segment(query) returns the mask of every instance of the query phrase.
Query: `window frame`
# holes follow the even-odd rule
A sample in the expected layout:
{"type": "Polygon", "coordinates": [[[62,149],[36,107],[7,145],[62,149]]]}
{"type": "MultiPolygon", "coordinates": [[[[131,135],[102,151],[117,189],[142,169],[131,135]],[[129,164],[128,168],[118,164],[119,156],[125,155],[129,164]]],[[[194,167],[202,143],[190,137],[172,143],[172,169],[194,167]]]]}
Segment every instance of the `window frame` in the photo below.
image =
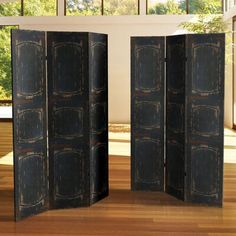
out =
{"type": "MultiPolygon", "coordinates": [[[[25,4],[24,0],[21,0],[21,16],[26,16],[24,13],[25,4]]],[[[54,0],[56,4],[56,12],[55,16],[58,16],[58,0],[54,0]]],[[[48,15],[44,15],[40,17],[46,16],[48,15]]]]}
{"type": "MultiPolygon", "coordinates": [[[[185,13],[186,15],[190,15],[189,11],[190,1],[191,0],[185,0],[186,4],[185,13]]],[[[159,15],[157,14],[150,14],[148,13],[149,9],[148,4],[149,0],[146,0],[146,15],[159,15]]],[[[224,12],[224,2],[228,3],[227,2],[227,0],[221,0],[222,10],[221,9],[222,13],[221,11],[222,15],[224,12]]],[[[236,3],[236,0],[233,1],[236,3]]],[[[177,14],[172,14],[175,15],[179,15],[177,14]]]]}
{"type": "MultiPolygon", "coordinates": [[[[11,104],[11,108],[13,105],[13,100],[11,99],[0,99],[0,109],[2,104],[7,103],[11,104]]],[[[0,122],[11,122],[13,118],[14,117],[10,118],[4,118],[0,117],[0,122]]],[[[5,27],[10,26],[14,26],[18,28],[19,30],[19,25],[17,24],[1,24],[1,26],[5,27]]],[[[10,78],[11,80],[13,79],[11,78],[10,78]]]]}
{"type": "MultiPolygon", "coordinates": [[[[101,0],[101,15],[96,15],[99,16],[104,16],[104,0],[101,0]]],[[[67,16],[67,13],[66,15],[67,11],[67,0],[64,0],[64,15],[67,16]]],[[[142,0],[136,0],[138,5],[138,10],[137,8],[138,12],[137,10],[138,14],[136,15],[140,15],[140,1],[142,0]]],[[[147,16],[147,11],[148,7],[147,6],[147,1],[149,0],[146,0],[146,14],[147,16]]],[[[105,16],[107,16],[106,14],[105,16]]]]}

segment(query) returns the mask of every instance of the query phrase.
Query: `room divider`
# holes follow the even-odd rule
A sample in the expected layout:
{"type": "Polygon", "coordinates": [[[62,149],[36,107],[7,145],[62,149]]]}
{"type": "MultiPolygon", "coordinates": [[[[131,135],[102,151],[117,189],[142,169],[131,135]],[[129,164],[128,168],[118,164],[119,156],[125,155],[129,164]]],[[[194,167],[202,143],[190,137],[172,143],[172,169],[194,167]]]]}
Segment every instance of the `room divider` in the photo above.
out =
{"type": "MultiPolygon", "coordinates": [[[[83,32],[47,32],[19,30],[12,30],[13,103],[14,167],[15,216],[16,220],[42,212],[48,209],[88,206],[108,195],[108,96],[107,35],[83,32]]],[[[132,190],[163,191],[186,201],[221,206],[223,195],[223,126],[224,104],[224,68],[225,34],[202,34],[198,35],[184,35],[164,37],[131,37],[131,186],[132,190]]]]}
{"type": "Polygon", "coordinates": [[[131,158],[131,190],[141,190],[164,191],[164,99],[165,53],[165,37],[132,37],[131,40],[131,158]]]}
{"type": "Polygon", "coordinates": [[[164,190],[164,181],[166,192],[185,201],[221,206],[223,195],[223,132],[224,110],[224,74],[225,34],[199,34],[197,35],[184,35],[164,37],[132,37],[131,42],[131,149],[131,177],[133,190],[164,190]],[[166,138],[164,138],[164,114],[166,114],[166,138]],[[166,88],[166,105],[163,97],[166,88]],[[166,113],[164,113],[164,107],[166,107],[166,113]],[[164,52],[166,49],[166,57],[164,52]]]}
{"type": "Polygon", "coordinates": [[[46,32],[18,30],[12,30],[13,98],[14,168],[15,216],[16,220],[44,211],[50,208],[60,208],[88,206],[108,195],[108,120],[107,41],[107,35],[102,34],[74,32],[46,32]]]}

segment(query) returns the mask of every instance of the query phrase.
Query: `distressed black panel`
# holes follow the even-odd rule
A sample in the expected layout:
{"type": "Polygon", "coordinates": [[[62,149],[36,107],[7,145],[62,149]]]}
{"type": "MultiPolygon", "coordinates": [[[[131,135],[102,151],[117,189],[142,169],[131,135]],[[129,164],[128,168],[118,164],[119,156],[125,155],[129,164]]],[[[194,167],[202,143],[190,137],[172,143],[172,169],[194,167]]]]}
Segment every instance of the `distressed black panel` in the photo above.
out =
{"type": "Polygon", "coordinates": [[[103,103],[95,103],[91,104],[91,115],[92,113],[91,120],[91,124],[92,132],[96,132],[100,133],[107,130],[107,125],[106,127],[107,121],[107,103],[105,102],[103,103]]]}
{"type": "Polygon", "coordinates": [[[15,219],[18,220],[39,213],[48,209],[48,170],[47,147],[47,139],[46,135],[47,130],[46,119],[47,114],[46,105],[46,85],[45,62],[45,32],[14,30],[12,32],[12,50],[13,82],[13,127],[14,145],[14,182],[15,204],[15,219]]]}
{"type": "Polygon", "coordinates": [[[108,78],[107,55],[108,55],[107,48],[107,35],[97,34],[93,33],[89,33],[89,92],[90,106],[89,110],[90,120],[90,171],[91,175],[90,184],[90,205],[105,197],[108,195],[108,135],[108,78]]]}
{"type": "Polygon", "coordinates": [[[102,92],[106,93],[107,87],[107,40],[105,35],[91,33],[89,34],[90,38],[90,70],[90,75],[92,78],[90,82],[91,82],[91,92],[94,93],[98,93],[102,92]]]}
{"type": "Polygon", "coordinates": [[[161,117],[160,110],[161,106],[160,102],[142,101],[141,102],[137,102],[135,103],[136,117],[135,116],[136,121],[134,125],[138,128],[150,129],[155,128],[160,128],[160,121],[161,117]]]}
{"type": "Polygon", "coordinates": [[[50,202],[52,208],[87,206],[99,200],[108,195],[108,114],[107,91],[107,36],[98,34],[88,33],[50,32],[47,34],[48,42],[48,86],[49,108],[49,144],[50,166],[50,202]]]}
{"type": "Polygon", "coordinates": [[[159,61],[163,58],[159,58],[161,57],[163,48],[160,47],[160,45],[155,45],[149,44],[151,45],[142,45],[139,47],[135,48],[135,57],[137,61],[137,67],[135,73],[136,81],[135,90],[138,91],[144,92],[154,91],[158,91],[160,88],[161,80],[159,76],[158,76],[162,71],[162,66],[161,64],[157,64],[157,61],[159,61]]]}
{"type": "Polygon", "coordinates": [[[167,121],[168,131],[171,130],[171,132],[178,134],[180,134],[184,132],[184,118],[183,120],[184,114],[184,104],[176,103],[173,100],[173,103],[168,100],[167,109],[167,113],[172,115],[168,115],[167,117],[167,121]]]}
{"type": "Polygon", "coordinates": [[[164,37],[132,37],[131,40],[131,154],[132,158],[131,163],[131,186],[132,190],[157,191],[164,189],[164,59],[164,51],[165,41],[164,37]]]}
{"type": "Polygon", "coordinates": [[[183,199],[184,183],[184,173],[185,169],[184,160],[184,151],[183,144],[173,140],[168,140],[166,153],[167,152],[168,153],[166,177],[167,182],[166,185],[166,191],[170,194],[175,196],[176,197],[183,199]]]}
{"type": "Polygon", "coordinates": [[[208,34],[204,35],[187,35],[187,65],[186,94],[187,98],[186,102],[187,116],[188,117],[186,129],[186,133],[187,137],[186,142],[186,170],[187,174],[186,181],[186,200],[191,202],[204,203],[211,205],[222,205],[223,177],[223,131],[224,109],[224,72],[225,38],[225,34],[208,34]]]}
{"type": "Polygon", "coordinates": [[[83,124],[84,108],[82,107],[62,107],[54,109],[53,113],[55,120],[54,119],[55,125],[54,123],[55,136],[64,138],[69,139],[83,136],[83,124]]]}
{"type": "Polygon", "coordinates": [[[107,150],[107,146],[103,144],[98,144],[92,147],[91,155],[92,153],[91,166],[91,199],[92,203],[100,199],[108,194],[108,164],[107,166],[108,159],[107,150]]]}
{"type": "Polygon", "coordinates": [[[167,161],[166,192],[190,202],[202,203],[210,205],[222,205],[223,165],[223,125],[224,103],[224,64],[225,38],[224,34],[203,34],[199,35],[187,35],[167,37],[167,133],[166,156],[167,161]]]}
{"type": "Polygon", "coordinates": [[[82,56],[83,51],[81,42],[57,42],[52,48],[53,52],[51,52],[57,56],[55,63],[56,67],[57,65],[57,70],[54,70],[53,73],[54,78],[58,78],[54,82],[53,86],[55,91],[54,90],[54,94],[62,94],[67,95],[76,94],[82,91],[83,87],[83,79],[78,79],[78,77],[82,78],[83,74],[83,54],[82,56]]]}
{"type": "Polygon", "coordinates": [[[23,63],[19,63],[18,65],[16,69],[17,73],[16,77],[18,82],[18,88],[17,95],[26,97],[29,96],[33,96],[39,94],[43,95],[42,94],[43,90],[43,79],[44,67],[43,58],[37,55],[44,55],[44,49],[41,45],[36,42],[30,41],[26,41],[22,42],[18,42],[16,46],[17,55],[18,59],[19,62],[25,62],[23,63]],[[33,76],[36,79],[32,80],[33,76]],[[38,65],[37,67],[34,65],[38,65]],[[28,52],[30,51],[31,53],[28,52]]]}
{"type": "Polygon", "coordinates": [[[88,33],[56,32],[47,32],[48,72],[48,98],[49,120],[49,144],[50,178],[50,206],[53,208],[59,208],[84,206],[89,204],[89,146],[89,114],[88,67],[88,33]]]}
{"type": "Polygon", "coordinates": [[[17,109],[16,112],[17,125],[16,128],[16,138],[19,143],[23,143],[27,142],[30,143],[34,143],[35,141],[44,139],[43,126],[44,125],[42,121],[44,117],[44,114],[42,114],[46,111],[42,108],[38,109],[17,109]],[[26,128],[28,125],[31,129],[26,128]]]}
{"type": "Polygon", "coordinates": [[[80,170],[84,170],[84,166],[85,162],[84,153],[80,150],[70,149],[66,149],[65,147],[65,149],[57,151],[54,153],[55,159],[55,180],[58,184],[56,190],[55,188],[56,196],[59,198],[66,198],[64,199],[72,198],[74,199],[83,197],[83,186],[82,184],[85,180],[85,173],[80,170]],[[69,168],[70,172],[64,172],[68,170],[69,168]],[[76,175],[74,174],[77,173],[76,175]]]}
{"type": "Polygon", "coordinates": [[[220,49],[218,42],[212,42],[214,43],[208,42],[198,44],[198,42],[192,44],[192,63],[191,67],[192,89],[192,93],[195,94],[207,95],[209,94],[220,93],[220,86],[221,82],[216,79],[208,79],[211,78],[216,78],[219,76],[220,70],[222,70],[221,66],[220,49]],[[214,58],[214,60],[211,59],[214,58]]]}
{"type": "Polygon", "coordinates": [[[198,196],[199,195],[213,197],[217,197],[219,190],[218,178],[214,178],[219,175],[219,168],[220,162],[219,149],[213,147],[201,145],[194,145],[192,146],[191,157],[191,166],[192,172],[191,177],[192,175],[191,186],[191,193],[195,198],[194,194],[197,198],[198,196]],[[202,166],[207,166],[207,168],[202,168],[202,166]]]}
{"type": "Polygon", "coordinates": [[[19,156],[19,167],[22,171],[23,172],[18,175],[19,181],[19,186],[22,190],[22,193],[20,199],[20,204],[21,206],[30,207],[33,205],[42,204],[43,201],[45,196],[42,194],[45,180],[45,174],[44,163],[44,159],[41,153],[31,153],[33,154],[28,154],[24,156],[19,156]],[[35,178],[31,178],[31,176],[35,176],[35,178]]]}
{"type": "Polygon", "coordinates": [[[183,35],[181,36],[171,36],[167,37],[166,42],[166,53],[167,57],[166,70],[166,93],[167,97],[166,106],[167,107],[166,112],[166,192],[172,195],[181,199],[184,199],[184,183],[185,161],[185,132],[184,134],[185,126],[185,64],[186,60],[185,51],[185,36],[183,35]]]}
{"type": "Polygon", "coordinates": [[[161,153],[162,148],[159,143],[155,140],[149,139],[150,138],[146,138],[142,139],[138,139],[135,141],[136,145],[135,161],[136,181],[136,185],[138,189],[147,190],[151,190],[155,191],[156,190],[156,186],[160,186],[162,183],[161,184],[160,174],[163,170],[163,166],[161,162],[159,160],[162,158],[161,153]],[[148,169],[149,171],[146,170],[148,169]]]}
{"type": "Polygon", "coordinates": [[[191,114],[192,112],[192,131],[194,134],[198,134],[204,136],[209,136],[214,135],[212,136],[217,136],[219,135],[219,131],[220,125],[219,126],[220,118],[220,108],[219,106],[199,105],[192,105],[191,114]]]}

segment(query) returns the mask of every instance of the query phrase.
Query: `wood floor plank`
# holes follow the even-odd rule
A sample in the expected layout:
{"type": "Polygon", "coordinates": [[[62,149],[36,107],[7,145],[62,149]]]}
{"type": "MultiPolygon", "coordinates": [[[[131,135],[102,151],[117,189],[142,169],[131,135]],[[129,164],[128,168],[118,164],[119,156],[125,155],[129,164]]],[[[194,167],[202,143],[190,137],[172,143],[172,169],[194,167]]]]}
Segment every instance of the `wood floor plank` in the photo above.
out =
{"type": "Polygon", "coordinates": [[[71,236],[79,235],[86,236],[181,236],[232,236],[236,235],[236,164],[225,164],[224,179],[224,208],[200,206],[182,202],[171,196],[164,193],[154,192],[130,192],[130,158],[122,156],[109,156],[109,174],[110,196],[89,208],[66,209],[52,210],[24,220],[16,223],[13,220],[13,167],[10,165],[0,165],[0,236],[71,236]]]}

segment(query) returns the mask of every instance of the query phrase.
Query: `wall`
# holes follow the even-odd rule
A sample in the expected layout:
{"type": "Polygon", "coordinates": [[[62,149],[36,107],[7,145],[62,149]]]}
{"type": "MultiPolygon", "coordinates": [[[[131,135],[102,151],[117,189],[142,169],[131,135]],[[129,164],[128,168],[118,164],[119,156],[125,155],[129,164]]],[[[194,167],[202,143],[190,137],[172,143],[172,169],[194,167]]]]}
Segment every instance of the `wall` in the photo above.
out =
{"type": "MultiPolygon", "coordinates": [[[[232,128],[233,124],[233,70],[232,65],[233,61],[232,54],[232,44],[231,46],[230,42],[226,48],[226,58],[225,77],[225,113],[224,122],[226,127],[232,128]]],[[[228,20],[227,22],[229,30],[230,29],[232,29],[232,20],[228,20]]],[[[228,33],[226,41],[231,41],[231,39],[232,35],[228,33]]]]}
{"type": "MultiPolygon", "coordinates": [[[[233,37],[231,33],[227,34],[227,35],[229,43],[228,47],[226,49],[226,58],[225,83],[225,126],[232,128],[233,126],[233,84],[234,86],[233,79],[234,81],[233,74],[233,63],[234,65],[233,56],[233,50],[232,37],[233,37]]],[[[229,12],[225,12],[224,16],[225,20],[228,25],[228,27],[229,31],[233,31],[233,25],[232,27],[233,18],[236,14],[236,6],[235,6],[228,11],[229,12]]],[[[234,49],[235,51],[235,46],[234,49]]]]}
{"type": "MultiPolygon", "coordinates": [[[[4,17],[0,18],[0,24],[18,24],[21,29],[49,30],[56,31],[90,31],[103,33],[107,33],[109,36],[109,113],[109,121],[115,123],[130,123],[130,36],[157,36],[170,35],[184,32],[179,29],[178,25],[182,22],[190,20],[193,16],[189,15],[177,16],[170,16],[166,15],[162,16],[141,16],[105,16],[65,17],[61,16],[55,17],[4,17]]],[[[226,97],[226,113],[225,117],[225,121],[228,126],[231,126],[232,118],[232,106],[230,109],[230,97],[226,97]]],[[[232,81],[229,79],[226,83],[226,88],[232,86],[232,81]]]]}

